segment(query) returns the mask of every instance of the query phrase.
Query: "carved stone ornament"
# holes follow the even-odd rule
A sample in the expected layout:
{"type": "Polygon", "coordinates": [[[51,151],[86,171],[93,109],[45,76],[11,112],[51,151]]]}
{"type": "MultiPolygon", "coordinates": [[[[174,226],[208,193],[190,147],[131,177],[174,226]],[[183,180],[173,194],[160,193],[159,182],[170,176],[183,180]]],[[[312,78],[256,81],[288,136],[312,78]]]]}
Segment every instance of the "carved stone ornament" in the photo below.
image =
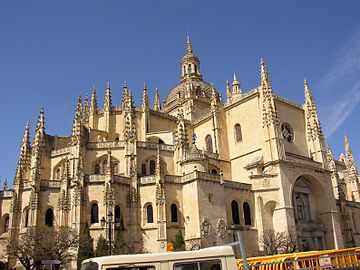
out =
{"type": "Polygon", "coordinates": [[[210,234],[212,229],[212,226],[210,222],[208,217],[203,217],[201,225],[201,232],[202,236],[207,237],[209,237],[210,234]]]}
{"type": "Polygon", "coordinates": [[[226,224],[224,220],[225,219],[219,219],[217,223],[217,227],[216,230],[217,232],[219,237],[223,239],[225,237],[226,233],[226,224]]]}

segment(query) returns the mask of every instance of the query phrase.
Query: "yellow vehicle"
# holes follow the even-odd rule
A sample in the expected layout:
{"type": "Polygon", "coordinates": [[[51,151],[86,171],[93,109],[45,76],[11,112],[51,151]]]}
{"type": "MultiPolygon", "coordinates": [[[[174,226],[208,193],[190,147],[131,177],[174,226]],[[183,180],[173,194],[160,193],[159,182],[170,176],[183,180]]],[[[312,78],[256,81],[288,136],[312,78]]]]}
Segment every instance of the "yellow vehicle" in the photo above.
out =
{"type": "Polygon", "coordinates": [[[99,257],[87,259],[82,262],[81,270],[236,270],[237,266],[232,247],[228,246],[221,246],[219,247],[214,247],[193,251],[172,252],[149,254],[123,255],[119,255],[99,257]]]}
{"type": "MultiPolygon", "coordinates": [[[[247,260],[250,270],[277,270],[300,269],[332,269],[334,268],[339,269],[343,268],[352,269],[360,269],[360,247],[355,248],[351,248],[339,250],[330,250],[316,251],[302,252],[287,254],[281,254],[277,255],[256,257],[248,258],[247,260]]],[[[237,262],[238,270],[244,270],[243,262],[240,258],[237,262]]]]}

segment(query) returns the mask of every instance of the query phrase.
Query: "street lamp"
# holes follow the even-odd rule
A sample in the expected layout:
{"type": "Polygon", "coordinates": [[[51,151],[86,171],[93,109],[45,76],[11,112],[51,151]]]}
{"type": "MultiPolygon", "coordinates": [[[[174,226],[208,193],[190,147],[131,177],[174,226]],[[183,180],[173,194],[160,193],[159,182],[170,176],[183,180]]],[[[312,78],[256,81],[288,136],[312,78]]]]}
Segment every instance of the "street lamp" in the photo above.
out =
{"type": "Polygon", "coordinates": [[[102,217],[100,221],[102,229],[103,228],[104,228],[107,223],[108,225],[107,227],[108,231],[109,247],[109,255],[112,255],[112,228],[113,218],[113,214],[110,210],[107,215],[107,221],[104,216],[102,217]]]}

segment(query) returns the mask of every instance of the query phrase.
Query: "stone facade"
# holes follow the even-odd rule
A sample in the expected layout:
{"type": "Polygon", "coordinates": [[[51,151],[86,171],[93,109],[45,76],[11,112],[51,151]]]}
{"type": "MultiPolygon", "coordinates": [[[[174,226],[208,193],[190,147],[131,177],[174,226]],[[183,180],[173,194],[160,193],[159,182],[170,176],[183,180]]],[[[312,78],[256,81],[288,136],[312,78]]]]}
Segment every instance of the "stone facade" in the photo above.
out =
{"type": "Polygon", "coordinates": [[[180,230],[188,246],[194,248],[226,244],[234,240],[234,224],[242,230],[249,255],[259,254],[259,239],[266,230],[285,231],[295,227],[299,238],[298,249],[329,249],[360,245],[360,185],[358,173],[348,140],[345,138],[346,154],[336,160],[325,142],[313,97],[308,82],[304,82],[305,104],[297,104],[274,94],[265,62],[261,60],[260,85],[244,93],[235,74],[232,84],[226,83],[226,100],[221,98],[215,86],[204,81],[200,69],[200,59],[194,54],[188,37],[185,56],[181,60],[181,81],[170,91],[162,105],[156,89],[153,110],[150,106],[147,87],[144,85],[141,107],[134,107],[132,93],[124,82],[121,106],[113,106],[110,85],[106,86],[103,108],[99,108],[95,88],[92,92],[91,99],[78,97],[71,136],[61,137],[45,134],[44,111],[41,109],[32,144],[29,137],[29,125],[25,129],[13,189],[4,188],[0,195],[0,238],[16,237],[28,227],[38,224],[57,226],[70,226],[78,230],[87,222],[95,241],[106,232],[100,225],[100,219],[110,211],[115,214],[115,219],[122,219],[127,233],[142,235],[147,252],[166,252],[166,244],[175,238],[176,233],[180,230]]]}

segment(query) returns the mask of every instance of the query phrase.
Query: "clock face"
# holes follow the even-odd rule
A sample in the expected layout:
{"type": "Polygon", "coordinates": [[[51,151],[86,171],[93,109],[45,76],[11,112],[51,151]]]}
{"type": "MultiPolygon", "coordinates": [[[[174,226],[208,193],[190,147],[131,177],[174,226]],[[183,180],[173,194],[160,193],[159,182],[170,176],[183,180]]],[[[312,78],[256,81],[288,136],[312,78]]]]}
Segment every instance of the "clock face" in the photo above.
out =
{"type": "Polygon", "coordinates": [[[290,125],[286,123],[283,123],[281,126],[281,130],[283,138],[288,142],[290,143],[292,142],[294,137],[293,132],[293,131],[290,125]]]}

